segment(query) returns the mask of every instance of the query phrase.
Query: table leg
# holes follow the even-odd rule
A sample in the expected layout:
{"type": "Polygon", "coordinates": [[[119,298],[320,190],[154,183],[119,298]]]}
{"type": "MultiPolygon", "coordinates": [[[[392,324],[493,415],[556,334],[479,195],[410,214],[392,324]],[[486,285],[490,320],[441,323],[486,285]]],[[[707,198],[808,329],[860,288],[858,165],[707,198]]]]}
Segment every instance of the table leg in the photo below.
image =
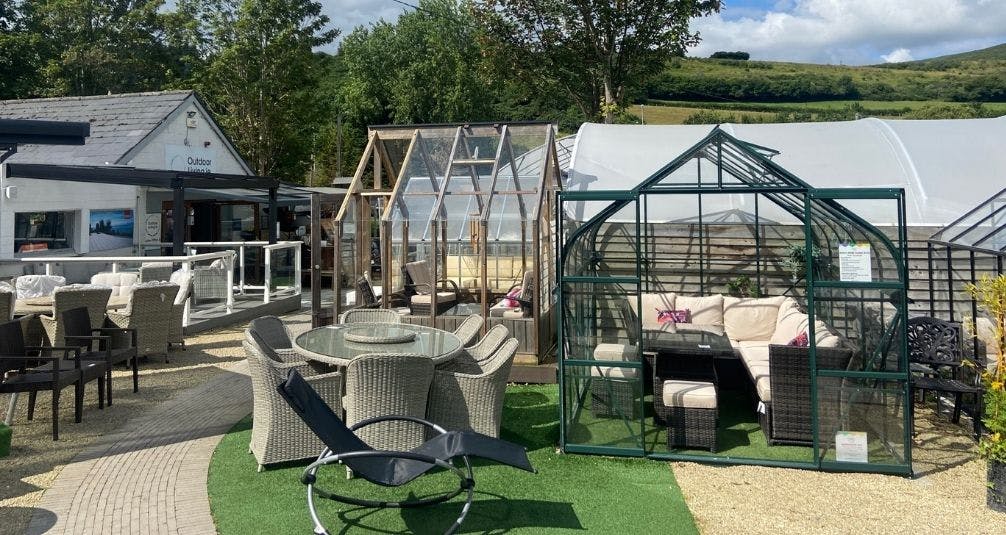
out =
{"type": "Polygon", "coordinates": [[[11,396],[5,420],[4,425],[11,426],[13,422],[14,413],[16,408],[16,404],[18,399],[18,393],[12,393],[11,396]]]}

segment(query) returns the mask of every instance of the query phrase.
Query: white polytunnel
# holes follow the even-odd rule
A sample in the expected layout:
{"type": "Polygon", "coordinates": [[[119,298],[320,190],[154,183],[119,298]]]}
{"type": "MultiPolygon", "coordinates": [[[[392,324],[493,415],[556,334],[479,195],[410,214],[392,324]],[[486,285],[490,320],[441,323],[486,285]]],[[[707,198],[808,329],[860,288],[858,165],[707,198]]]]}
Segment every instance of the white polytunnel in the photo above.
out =
{"type": "MultiPolygon", "coordinates": [[[[908,225],[920,226],[944,226],[1006,186],[1006,154],[1001,145],[1006,136],[1006,117],[990,119],[946,120],[885,120],[873,118],[840,122],[758,124],[722,124],[719,128],[743,141],[780,152],[770,159],[814,188],[905,188],[908,225]]],[[[585,123],[578,132],[564,189],[570,191],[630,190],[706,136],[715,127],[708,125],[610,125],[585,123]]],[[[753,214],[753,195],[703,195],[703,213],[753,214]]],[[[682,211],[681,204],[651,205],[646,218],[652,222],[688,221],[699,214],[682,211]]],[[[856,212],[875,225],[893,224],[897,216],[885,203],[874,206],[855,206],[856,212]]],[[[567,203],[568,214],[578,220],[588,219],[604,206],[600,203],[567,203]]],[[[770,220],[786,216],[762,203],[760,216],[770,220]]]]}

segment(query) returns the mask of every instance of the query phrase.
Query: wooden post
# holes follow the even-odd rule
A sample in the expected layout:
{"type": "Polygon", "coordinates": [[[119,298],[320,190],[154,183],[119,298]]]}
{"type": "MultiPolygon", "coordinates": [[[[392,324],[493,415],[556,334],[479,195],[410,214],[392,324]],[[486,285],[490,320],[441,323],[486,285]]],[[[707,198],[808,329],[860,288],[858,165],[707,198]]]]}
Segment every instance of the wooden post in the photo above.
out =
{"type": "Polygon", "coordinates": [[[172,180],[173,196],[173,256],[185,256],[184,246],[186,225],[188,216],[185,204],[185,199],[183,181],[181,177],[176,176],[172,180]]]}
{"type": "MultiPolygon", "coordinates": [[[[311,296],[312,328],[321,326],[320,318],[321,306],[321,286],[322,276],[321,272],[323,263],[321,256],[322,252],[321,243],[321,208],[320,193],[311,193],[311,215],[310,222],[311,244],[311,296]]],[[[298,277],[302,275],[298,273],[298,277]]]]}

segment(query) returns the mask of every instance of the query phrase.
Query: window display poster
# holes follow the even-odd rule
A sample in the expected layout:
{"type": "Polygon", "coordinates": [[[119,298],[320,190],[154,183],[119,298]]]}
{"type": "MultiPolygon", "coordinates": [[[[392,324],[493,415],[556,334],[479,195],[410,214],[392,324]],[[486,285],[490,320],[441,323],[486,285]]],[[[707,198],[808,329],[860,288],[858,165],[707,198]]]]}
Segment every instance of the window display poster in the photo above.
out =
{"type": "Polygon", "coordinates": [[[872,282],[871,248],[869,243],[844,242],[839,244],[839,260],[840,280],[848,282],[872,282]]]}
{"type": "Polygon", "coordinates": [[[128,248],[133,245],[134,227],[134,211],[130,209],[115,209],[111,210],[91,210],[89,218],[89,251],[95,251],[128,248]]]}

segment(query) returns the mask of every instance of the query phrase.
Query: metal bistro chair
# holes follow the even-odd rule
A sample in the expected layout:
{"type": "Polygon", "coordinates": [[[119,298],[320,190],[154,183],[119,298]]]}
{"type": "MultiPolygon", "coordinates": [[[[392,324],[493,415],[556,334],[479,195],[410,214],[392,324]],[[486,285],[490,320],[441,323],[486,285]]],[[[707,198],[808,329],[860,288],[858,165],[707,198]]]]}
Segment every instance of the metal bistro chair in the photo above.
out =
{"type": "Polygon", "coordinates": [[[98,380],[99,408],[104,408],[105,367],[103,363],[81,361],[79,349],[44,347],[25,347],[21,320],[15,320],[0,324],[0,393],[29,393],[28,421],[33,420],[36,395],[39,390],[49,390],[52,395],[52,440],[58,440],[60,394],[63,389],[74,385],[74,404],[75,422],[82,422],[85,381],[98,380]]]}
{"type": "Polygon", "coordinates": [[[442,503],[464,492],[467,498],[459,516],[444,533],[451,534],[457,532],[472,505],[476,483],[469,457],[478,457],[530,472],[535,473],[524,447],[477,433],[448,431],[421,418],[390,414],[366,419],[348,427],[339,417],[296,371],[291,371],[286,382],[279,386],[279,392],[294,411],[327,446],[316,461],[306,468],[301,480],[307,487],[307,502],[315,534],[329,534],[318,517],[315,505],[315,496],[357,506],[377,508],[396,508],[415,507],[442,503]],[[376,501],[336,494],[317,486],[317,471],[323,466],[341,462],[357,476],[371,483],[386,487],[403,486],[437,467],[457,475],[460,485],[455,489],[406,501],[376,501]],[[438,435],[410,450],[380,450],[361,439],[360,433],[370,426],[393,423],[410,423],[435,430],[438,435]],[[464,461],[464,469],[453,465],[453,458],[464,461]]]}
{"type": "Polygon", "coordinates": [[[106,365],[107,405],[112,406],[112,365],[130,362],[132,371],[132,389],[134,393],[138,392],[138,364],[136,344],[137,340],[137,333],[135,329],[125,329],[113,327],[93,327],[86,308],[80,307],[63,312],[61,318],[66,345],[80,350],[80,358],[86,361],[100,361],[106,365]],[[113,348],[112,337],[121,334],[128,338],[130,342],[127,346],[113,348]]]}
{"type": "MultiPolygon", "coordinates": [[[[907,320],[907,331],[909,358],[913,373],[911,379],[911,395],[914,400],[916,391],[923,391],[931,390],[937,393],[937,408],[939,408],[939,393],[943,392],[954,395],[953,423],[958,423],[964,394],[972,394],[975,398],[973,419],[975,436],[980,437],[982,410],[981,388],[977,376],[972,380],[963,380],[962,369],[965,365],[976,367],[973,361],[964,357],[961,328],[960,324],[952,323],[928,317],[915,317],[907,320]]],[[[914,434],[914,402],[912,418],[914,434]]]]}

